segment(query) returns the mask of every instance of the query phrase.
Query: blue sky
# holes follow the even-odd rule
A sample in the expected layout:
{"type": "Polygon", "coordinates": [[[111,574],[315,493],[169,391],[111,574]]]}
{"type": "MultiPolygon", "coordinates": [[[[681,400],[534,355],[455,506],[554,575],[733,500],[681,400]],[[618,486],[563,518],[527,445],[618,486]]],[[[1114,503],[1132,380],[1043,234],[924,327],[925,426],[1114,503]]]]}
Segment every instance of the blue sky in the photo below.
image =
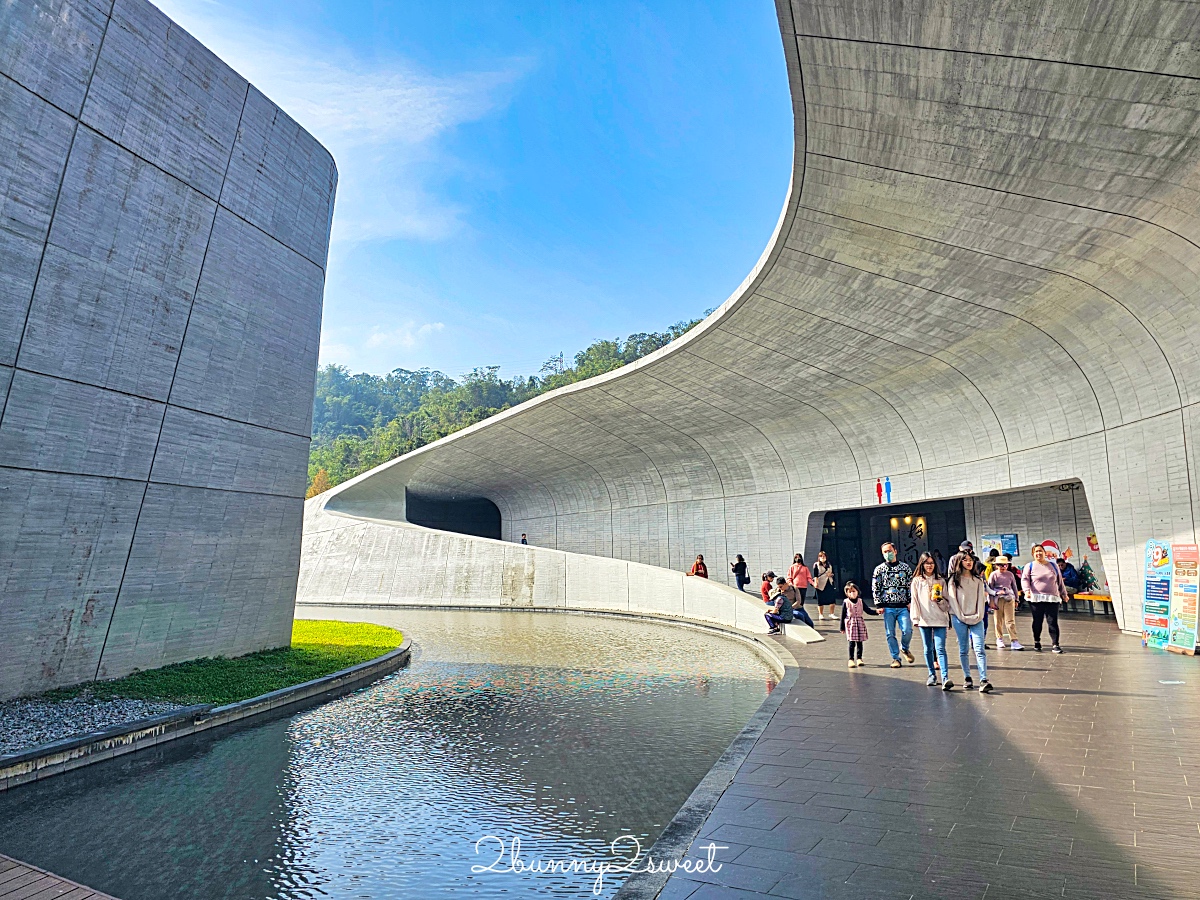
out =
{"type": "Polygon", "coordinates": [[[160,7],[281,105],[335,154],[340,175],[325,299],[321,360],[371,372],[432,367],[456,376],[481,365],[500,365],[504,375],[533,374],[554,353],[572,354],[597,338],[656,330],[720,304],[744,278],[765,246],[785,198],[792,153],[791,113],[778,26],[771,0],[710,3],[425,0],[415,4],[350,0],[162,0],[160,7]]]}

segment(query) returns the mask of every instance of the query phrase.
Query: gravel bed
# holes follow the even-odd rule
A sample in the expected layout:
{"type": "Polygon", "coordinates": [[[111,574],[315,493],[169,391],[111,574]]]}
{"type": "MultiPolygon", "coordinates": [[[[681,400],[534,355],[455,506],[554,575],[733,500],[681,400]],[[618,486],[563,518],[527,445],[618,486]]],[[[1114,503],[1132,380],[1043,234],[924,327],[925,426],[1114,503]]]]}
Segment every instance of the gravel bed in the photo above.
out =
{"type": "Polygon", "coordinates": [[[130,699],[97,699],[84,693],[75,698],[58,701],[34,699],[17,699],[0,703],[0,756],[21,752],[41,744],[72,737],[184,708],[181,704],[164,701],[153,701],[130,699]]]}

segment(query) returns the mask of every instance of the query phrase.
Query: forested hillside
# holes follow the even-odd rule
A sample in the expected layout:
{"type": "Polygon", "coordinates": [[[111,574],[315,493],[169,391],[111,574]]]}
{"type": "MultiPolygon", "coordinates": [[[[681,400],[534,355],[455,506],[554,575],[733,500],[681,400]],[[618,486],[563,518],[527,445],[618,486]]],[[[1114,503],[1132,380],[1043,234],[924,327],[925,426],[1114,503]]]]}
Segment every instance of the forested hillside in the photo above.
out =
{"type": "Polygon", "coordinates": [[[573,366],[565,367],[561,356],[548,361],[538,376],[502,379],[498,367],[478,367],[458,381],[437,371],[396,369],[388,375],[352,374],[343,366],[328,365],[318,370],[313,419],[313,441],[310,454],[308,496],[315,495],[358,474],[547,391],[616,369],[664,346],[702,321],[698,319],[674,324],[664,332],[632,334],[624,340],[599,340],[575,355],[573,366]]]}

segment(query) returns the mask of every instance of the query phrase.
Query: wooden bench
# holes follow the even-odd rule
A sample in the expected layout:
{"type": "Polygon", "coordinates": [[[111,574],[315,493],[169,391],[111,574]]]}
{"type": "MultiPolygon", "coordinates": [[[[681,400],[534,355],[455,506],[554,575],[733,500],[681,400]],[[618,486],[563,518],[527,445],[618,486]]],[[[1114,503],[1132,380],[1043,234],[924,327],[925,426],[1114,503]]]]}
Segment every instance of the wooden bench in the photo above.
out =
{"type": "Polygon", "coordinates": [[[1096,612],[1095,604],[1098,603],[1102,604],[1101,611],[1103,615],[1115,614],[1112,597],[1107,595],[1087,593],[1077,593],[1073,599],[1088,602],[1091,614],[1095,616],[1096,612]]]}

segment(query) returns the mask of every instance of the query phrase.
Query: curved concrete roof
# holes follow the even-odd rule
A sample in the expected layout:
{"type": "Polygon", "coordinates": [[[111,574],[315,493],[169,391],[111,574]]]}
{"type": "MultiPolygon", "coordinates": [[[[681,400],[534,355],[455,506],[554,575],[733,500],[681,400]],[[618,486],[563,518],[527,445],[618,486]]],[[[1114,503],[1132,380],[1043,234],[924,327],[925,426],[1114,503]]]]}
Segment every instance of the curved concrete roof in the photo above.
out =
{"type": "Polygon", "coordinates": [[[548,394],[367,473],[328,494],[327,510],[377,519],[402,521],[404,488],[432,497],[487,496],[502,510],[506,538],[526,531],[535,544],[677,568],[699,551],[777,561],[819,540],[821,511],[874,504],[875,479],[889,475],[898,500],[961,496],[1080,479],[1084,486],[1112,585],[1135,620],[1141,543],[1150,537],[1194,540],[1197,492],[1192,486],[1200,380],[1196,297],[1200,283],[1200,5],[1165,2],[914,2],[890,10],[871,0],[807,0],[778,6],[795,116],[795,160],[791,189],[774,237],[753,273],[724,305],[683,339],[623,370],[548,394]]]}

